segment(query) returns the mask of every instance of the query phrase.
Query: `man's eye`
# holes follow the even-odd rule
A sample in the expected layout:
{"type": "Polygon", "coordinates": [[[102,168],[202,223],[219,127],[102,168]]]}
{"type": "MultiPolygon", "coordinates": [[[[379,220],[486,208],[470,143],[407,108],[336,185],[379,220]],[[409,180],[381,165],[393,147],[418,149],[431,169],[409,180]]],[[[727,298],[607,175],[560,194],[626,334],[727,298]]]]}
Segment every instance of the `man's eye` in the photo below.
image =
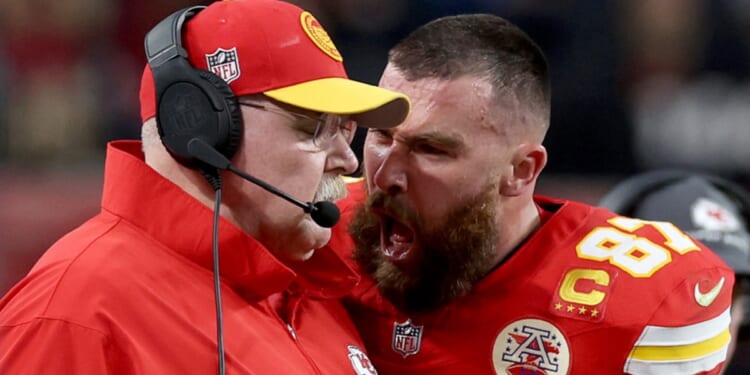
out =
{"type": "Polygon", "coordinates": [[[414,146],[413,150],[420,153],[434,155],[445,155],[446,151],[440,148],[439,148],[427,143],[421,143],[414,146]]]}
{"type": "Polygon", "coordinates": [[[387,130],[383,129],[370,128],[369,130],[368,128],[368,133],[375,136],[379,138],[391,138],[390,134],[387,130]]]}
{"type": "Polygon", "coordinates": [[[344,135],[345,139],[349,139],[353,137],[353,136],[356,131],[356,122],[349,120],[347,120],[341,125],[340,130],[343,135],[344,135]]]}
{"type": "Polygon", "coordinates": [[[314,135],[317,128],[317,123],[316,121],[308,120],[304,120],[302,121],[298,121],[295,127],[295,129],[306,134],[310,135],[314,135]]]}

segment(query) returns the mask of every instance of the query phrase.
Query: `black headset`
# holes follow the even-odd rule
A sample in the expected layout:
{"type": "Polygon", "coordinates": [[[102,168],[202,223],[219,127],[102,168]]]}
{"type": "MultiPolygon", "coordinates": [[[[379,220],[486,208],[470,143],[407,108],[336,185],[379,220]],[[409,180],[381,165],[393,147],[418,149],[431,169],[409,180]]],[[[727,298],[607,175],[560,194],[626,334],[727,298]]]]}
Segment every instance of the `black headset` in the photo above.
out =
{"type": "Polygon", "coordinates": [[[667,169],[643,173],[629,178],[617,184],[601,198],[598,205],[607,208],[616,213],[623,215],[631,215],[644,197],[654,191],[687,178],[694,177],[702,178],[724,194],[740,211],[741,216],[750,226],[750,193],[739,185],[727,179],[715,175],[681,170],[667,169]]]}
{"type": "Polygon", "coordinates": [[[192,156],[187,147],[189,141],[195,138],[201,139],[225,156],[230,160],[241,142],[243,129],[242,118],[237,99],[228,84],[212,72],[192,67],[182,44],[182,30],[184,23],[206,7],[194,6],[173,13],[160,22],[146,35],[145,42],[146,57],[153,74],[156,100],[156,119],[158,131],[162,142],[173,157],[185,165],[194,168],[204,168],[204,164],[192,156]]]}

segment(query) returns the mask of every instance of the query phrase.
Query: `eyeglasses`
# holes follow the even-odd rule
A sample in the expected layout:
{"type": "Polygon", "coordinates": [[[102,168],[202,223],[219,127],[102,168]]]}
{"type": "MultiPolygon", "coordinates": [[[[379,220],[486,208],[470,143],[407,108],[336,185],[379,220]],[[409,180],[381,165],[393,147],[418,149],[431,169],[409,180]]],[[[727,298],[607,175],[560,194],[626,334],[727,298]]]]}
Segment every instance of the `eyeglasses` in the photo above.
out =
{"type": "Polygon", "coordinates": [[[272,113],[315,122],[317,124],[312,136],[312,140],[314,145],[319,148],[324,149],[330,146],[335,139],[337,135],[341,134],[344,139],[349,143],[353,140],[356,130],[356,123],[347,116],[327,113],[324,113],[317,117],[295,112],[285,109],[267,106],[262,104],[250,102],[238,102],[242,105],[264,110],[272,113]]]}

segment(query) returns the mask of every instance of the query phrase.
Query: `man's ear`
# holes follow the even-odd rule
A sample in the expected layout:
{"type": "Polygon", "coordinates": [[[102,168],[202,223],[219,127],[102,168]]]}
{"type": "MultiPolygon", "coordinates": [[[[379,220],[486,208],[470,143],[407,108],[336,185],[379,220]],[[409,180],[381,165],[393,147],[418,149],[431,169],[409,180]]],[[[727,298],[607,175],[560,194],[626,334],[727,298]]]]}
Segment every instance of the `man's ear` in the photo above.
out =
{"type": "Polygon", "coordinates": [[[507,196],[517,196],[528,190],[533,188],[537,179],[547,162],[547,152],[545,147],[540,144],[523,144],[518,147],[511,160],[511,173],[505,177],[500,186],[500,194],[507,196]]]}

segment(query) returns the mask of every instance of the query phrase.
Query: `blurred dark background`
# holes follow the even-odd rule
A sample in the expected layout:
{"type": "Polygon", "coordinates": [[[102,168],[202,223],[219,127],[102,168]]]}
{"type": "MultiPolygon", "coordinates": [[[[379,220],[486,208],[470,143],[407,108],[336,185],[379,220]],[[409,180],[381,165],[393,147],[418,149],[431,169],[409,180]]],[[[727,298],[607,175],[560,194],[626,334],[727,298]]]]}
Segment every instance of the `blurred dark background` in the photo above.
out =
{"type": "MultiPolygon", "coordinates": [[[[528,32],[547,53],[552,69],[553,97],[552,125],[546,141],[551,160],[540,181],[540,193],[595,203],[613,183],[633,173],[664,167],[680,167],[716,173],[750,187],[750,89],[750,0],[557,0],[303,0],[293,2],[312,12],[329,32],[342,53],[351,78],[377,84],[389,47],[414,28],[439,16],[471,12],[495,13],[511,20],[528,32]]],[[[211,1],[161,0],[39,0],[0,2],[0,236],[0,296],[25,273],[44,249],[60,236],[98,211],[104,150],[107,140],[139,137],[140,125],[138,98],[140,75],[144,65],[143,36],[157,21],[178,8],[211,1]]],[[[361,133],[353,146],[360,153],[361,133]]]]}

